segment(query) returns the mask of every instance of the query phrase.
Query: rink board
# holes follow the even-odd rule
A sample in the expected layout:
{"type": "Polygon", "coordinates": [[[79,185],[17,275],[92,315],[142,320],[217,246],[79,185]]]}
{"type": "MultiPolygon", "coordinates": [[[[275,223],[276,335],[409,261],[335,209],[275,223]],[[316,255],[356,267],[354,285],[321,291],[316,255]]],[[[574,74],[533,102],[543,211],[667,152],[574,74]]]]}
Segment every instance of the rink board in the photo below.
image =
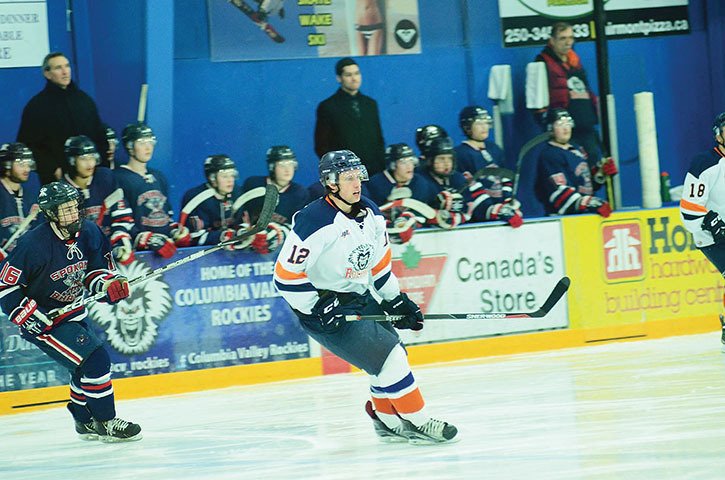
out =
{"type": "MultiPolygon", "coordinates": [[[[483,225],[451,231],[418,231],[407,245],[394,245],[393,267],[404,289],[428,312],[535,311],[563,274],[573,278],[570,291],[546,318],[535,319],[460,321],[429,321],[422,333],[402,332],[413,364],[570,347],[615,340],[651,338],[716,330],[722,299],[722,280],[694,247],[680,225],[676,208],[617,213],[606,219],[592,215],[530,221],[517,230],[504,225],[483,225]]],[[[218,252],[173,270],[137,292],[121,313],[99,306],[91,310],[94,326],[107,343],[113,361],[114,383],[118,398],[134,398],[351,371],[350,366],[323,351],[307,338],[287,305],[270,286],[274,256],[243,253],[218,252]],[[143,307],[143,322],[136,324],[128,313],[143,307]]],[[[4,320],[0,326],[0,414],[24,411],[67,399],[67,373],[18,336],[15,326],[4,320]]],[[[126,273],[132,278],[163,263],[154,256],[140,253],[138,262],[126,273]]]]}

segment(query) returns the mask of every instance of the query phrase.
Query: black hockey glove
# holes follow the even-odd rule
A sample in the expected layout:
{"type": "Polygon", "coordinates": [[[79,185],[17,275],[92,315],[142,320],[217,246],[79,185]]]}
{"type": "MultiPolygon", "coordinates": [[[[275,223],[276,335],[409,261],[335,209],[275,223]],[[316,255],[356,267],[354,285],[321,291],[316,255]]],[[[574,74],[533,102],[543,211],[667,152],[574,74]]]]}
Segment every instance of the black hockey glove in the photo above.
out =
{"type": "Polygon", "coordinates": [[[401,315],[405,317],[392,323],[394,327],[400,329],[408,329],[416,331],[421,330],[424,325],[424,318],[418,305],[414,302],[404,293],[401,293],[391,301],[383,301],[381,305],[384,311],[390,315],[401,315]]]}
{"type": "Polygon", "coordinates": [[[721,243],[725,242],[725,223],[717,212],[711,210],[703,217],[702,229],[710,232],[713,236],[715,243],[721,243]]]}
{"type": "Polygon", "coordinates": [[[312,314],[319,320],[322,330],[327,333],[332,333],[339,329],[345,321],[344,315],[345,315],[344,309],[340,303],[339,299],[336,294],[332,293],[321,296],[312,309],[312,314]]]}

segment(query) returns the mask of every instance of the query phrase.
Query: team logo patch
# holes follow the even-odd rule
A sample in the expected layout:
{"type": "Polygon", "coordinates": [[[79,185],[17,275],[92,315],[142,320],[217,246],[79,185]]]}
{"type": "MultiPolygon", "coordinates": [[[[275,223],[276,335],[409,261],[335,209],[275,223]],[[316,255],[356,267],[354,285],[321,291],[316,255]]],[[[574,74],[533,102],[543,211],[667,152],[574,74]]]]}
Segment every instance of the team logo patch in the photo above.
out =
{"type": "Polygon", "coordinates": [[[348,257],[348,261],[356,271],[363,271],[368,269],[372,260],[373,246],[370,244],[361,244],[352,251],[348,257]]]}
{"type": "MultiPolygon", "coordinates": [[[[123,354],[129,355],[147,352],[155,341],[158,334],[158,323],[167,316],[171,308],[171,297],[168,292],[168,285],[157,278],[145,282],[131,289],[131,295],[127,298],[114,305],[98,302],[94,303],[89,309],[90,317],[105,329],[108,343],[116,350],[123,354]]],[[[127,266],[118,265],[119,272],[128,278],[134,278],[148,273],[152,270],[145,264],[137,261],[127,266]]]]}
{"type": "Polygon", "coordinates": [[[621,223],[605,224],[602,229],[602,241],[606,281],[614,283],[643,279],[644,272],[641,229],[638,222],[621,223]]]}
{"type": "Polygon", "coordinates": [[[90,340],[89,336],[85,334],[82,333],[77,336],[76,340],[76,344],[80,346],[84,346],[88,344],[90,340]]]}

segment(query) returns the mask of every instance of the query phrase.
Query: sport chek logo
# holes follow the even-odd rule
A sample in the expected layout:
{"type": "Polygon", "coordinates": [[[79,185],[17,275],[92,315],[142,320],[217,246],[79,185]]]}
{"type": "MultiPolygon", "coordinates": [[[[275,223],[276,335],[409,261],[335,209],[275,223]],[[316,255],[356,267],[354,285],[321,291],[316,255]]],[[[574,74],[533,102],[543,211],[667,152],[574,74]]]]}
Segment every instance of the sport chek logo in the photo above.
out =
{"type": "Polygon", "coordinates": [[[408,244],[400,259],[393,259],[391,268],[399,281],[401,290],[407,293],[409,297],[419,305],[424,314],[432,300],[444,266],[447,259],[447,255],[437,255],[422,257],[412,244],[408,244]]]}
{"type": "Polygon", "coordinates": [[[642,241],[640,226],[638,222],[609,224],[602,228],[602,235],[604,262],[606,279],[614,283],[642,279],[644,275],[642,241]]]}

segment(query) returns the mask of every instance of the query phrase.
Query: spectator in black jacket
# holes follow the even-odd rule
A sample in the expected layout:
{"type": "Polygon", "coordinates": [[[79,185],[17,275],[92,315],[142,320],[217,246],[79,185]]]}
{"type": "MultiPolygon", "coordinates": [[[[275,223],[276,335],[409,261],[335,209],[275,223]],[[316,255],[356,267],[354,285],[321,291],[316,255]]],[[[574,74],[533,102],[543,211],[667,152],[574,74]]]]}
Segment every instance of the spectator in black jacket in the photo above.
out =
{"type": "MultiPolygon", "coordinates": [[[[85,135],[92,139],[98,151],[104,152],[108,151],[108,144],[95,102],[72,81],[69,61],[61,52],[52,52],[44,58],[42,68],[43,74],[47,81],[45,88],[31,99],[24,109],[17,139],[31,149],[37,164],[37,170],[43,185],[61,178],[62,168],[66,161],[64,153],[64,143],[70,136],[85,135]]],[[[105,158],[101,165],[108,166],[105,158]]]]}
{"type": "Polygon", "coordinates": [[[315,132],[315,150],[319,158],[329,151],[350,149],[360,158],[371,176],[385,170],[385,148],[376,100],[359,92],[362,79],[359,67],[353,59],[346,57],[336,63],[336,77],[341,87],[331,96],[318,104],[315,132]]]}

